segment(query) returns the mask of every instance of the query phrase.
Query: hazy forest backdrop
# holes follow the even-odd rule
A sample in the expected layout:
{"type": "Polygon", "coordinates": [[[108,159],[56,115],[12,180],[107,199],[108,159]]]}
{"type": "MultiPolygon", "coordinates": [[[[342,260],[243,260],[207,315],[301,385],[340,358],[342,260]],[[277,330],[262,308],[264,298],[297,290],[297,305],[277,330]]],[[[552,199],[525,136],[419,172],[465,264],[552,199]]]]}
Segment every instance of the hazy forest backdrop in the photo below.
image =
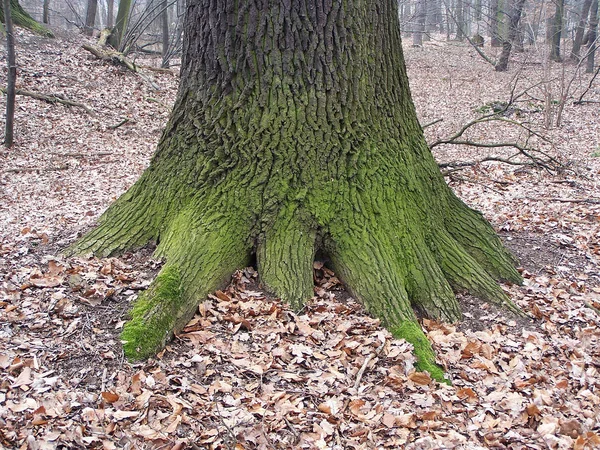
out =
{"type": "MultiPolygon", "coordinates": [[[[525,284],[502,287],[527,315],[520,318],[467,295],[459,295],[465,319],[455,325],[426,320],[422,323],[453,386],[434,382],[425,372],[416,372],[410,344],[394,338],[347,293],[333,272],[321,262],[314,263],[315,297],[298,313],[263,291],[253,267],[237,272],[228,288],[210,295],[183,332],[156,357],[135,365],[125,361],[119,335],[134,299],[149,286],[163,262],[152,258],[152,248],[111,258],[64,257],[60,252],[94,224],[102,212],[140,177],[155,150],[176,96],[181,53],[184,0],[20,0],[22,7],[55,37],[17,27],[15,35],[18,72],[14,145],[0,152],[0,448],[220,448],[224,449],[277,448],[463,448],[600,449],[600,112],[600,67],[595,60],[598,0],[508,0],[400,1],[398,11],[412,96],[428,142],[450,186],[466,203],[482,212],[518,259],[525,284]],[[117,25],[120,4],[129,16],[117,38],[101,31],[117,25]],[[98,39],[108,39],[114,46],[102,46],[98,39]]],[[[0,85],[6,86],[7,69],[1,70],[0,85]]],[[[7,60],[3,37],[2,62],[7,60]]]]}

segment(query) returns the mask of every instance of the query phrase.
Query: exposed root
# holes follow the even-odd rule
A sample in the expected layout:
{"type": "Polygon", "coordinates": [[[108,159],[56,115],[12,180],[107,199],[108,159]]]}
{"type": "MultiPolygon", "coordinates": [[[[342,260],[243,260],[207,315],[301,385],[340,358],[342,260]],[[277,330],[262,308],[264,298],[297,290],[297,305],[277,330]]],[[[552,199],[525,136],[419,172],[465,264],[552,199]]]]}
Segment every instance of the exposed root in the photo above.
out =
{"type": "Polygon", "coordinates": [[[282,210],[272,227],[266,231],[263,242],[258,245],[257,256],[258,269],[266,289],[274,293],[297,310],[303,306],[305,301],[313,296],[313,265],[315,250],[316,229],[310,226],[308,221],[303,221],[297,214],[296,207],[290,207],[282,210]]]}

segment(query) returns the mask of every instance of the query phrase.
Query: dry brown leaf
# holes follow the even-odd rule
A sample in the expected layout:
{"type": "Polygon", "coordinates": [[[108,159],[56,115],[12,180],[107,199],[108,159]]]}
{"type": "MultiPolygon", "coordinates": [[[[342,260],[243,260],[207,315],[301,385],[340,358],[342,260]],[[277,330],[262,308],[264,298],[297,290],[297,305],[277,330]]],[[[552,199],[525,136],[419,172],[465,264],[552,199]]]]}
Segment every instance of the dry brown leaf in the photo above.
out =
{"type": "Polygon", "coordinates": [[[432,380],[430,376],[427,372],[414,372],[410,374],[409,374],[408,378],[415,383],[421,385],[426,385],[430,384],[432,380]]]}
{"type": "Polygon", "coordinates": [[[120,398],[118,394],[111,392],[105,391],[107,392],[102,392],[101,395],[104,401],[111,404],[117,402],[120,398]]]}

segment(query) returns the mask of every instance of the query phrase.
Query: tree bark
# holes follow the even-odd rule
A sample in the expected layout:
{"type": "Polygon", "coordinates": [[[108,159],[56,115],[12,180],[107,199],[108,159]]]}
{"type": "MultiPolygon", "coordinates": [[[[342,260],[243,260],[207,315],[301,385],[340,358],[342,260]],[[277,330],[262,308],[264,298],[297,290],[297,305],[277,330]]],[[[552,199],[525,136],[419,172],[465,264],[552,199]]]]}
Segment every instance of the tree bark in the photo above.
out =
{"type": "Polygon", "coordinates": [[[7,98],[6,105],[5,132],[4,145],[8,148],[12,147],[13,143],[14,122],[16,90],[16,78],[17,74],[16,65],[14,34],[11,9],[9,0],[3,0],[2,5],[5,12],[4,17],[4,21],[6,33],[7,63],[7,87],[6,92],[7,98]]]}
{"type": "Polygon", "coordinates": [[[114,25],[114,0],[107,0],[107,28],[112,28],[114,25]]]}
{"type": "Polygon", "coordinates": [[[152,161],[137,183],[105,212],[97,227],[72,246],[71,253],[108,255],[144,245],[150,241],[159,242],[155,253],[167,261],[154,282],[138,301],[122,334],[126,356],[136,359],[151,356],[190,320],[204,296],[227,283],[233,271],[248,264],[255,253],[262,285],[298,309],[313,295],[312,269],[315,252],[320,249],[330,257],[334,269],[351,293],[395,335],[414,344],[419,367],[441,380],[443,373],[435,363],[435,355],[417,320],[417,313],[432,318],[454,321],[462,316],[452,289],[465,290],[496,303],[518,310],[493,279],[522,282],[510,256],[487,221],[457,198],[448,187],[426,143],[412,103],[402,50],[396,0],[347,0],[343,2],[258,0],[227,2],[189,0],[187,13],[180,85],[176,103],[152,161]]]}
{"type": "Polygon", "coordinates": [[[509,32],[508,39],[503,42],[503,49],[495,68],[496,71],[506,71],[508,67],[508,63],[512,47],[517,38],[519,30],[519,24],[525,0],[513,0],[513,1],[509,15],[509,32]]]}
{"type": "MultiPolygon", "coordinates": [[[[19,3],[19,0],[10,0],[10,9],[13,25],[19,26],[28,29],[37,34],[48,37],[54,37],[53,33],[47,28],[35,20],[23,9],[19,3]]],[[[0,9],[0,20],[3,24],[5,19],[4,14],[4,2],[3,5],[0,9]]]]}
{"type": "Polygon", "coordinates": [[[423,47],[423,34],[425,30],[426,17],[427,5],[427,0],[418,0],[416,7],[415,30],[413,33],[413,47],[423,47]]]}
{"type": "Polygon", "coordinates": [[[597,47],[597,42],[598,14],[598,0],[592,0],[592,4],[590,10],[590,19],[588,43],[588,54],[586,64],[586,73],[594,73],[595,58],[595,54],[597,47]]]}
{"type": "Polygon", "coordinates": [[[43,7],[43,13],[42,22],[45,24],[49,24],[49,10],[50,0],[44,0],[43,7]]]}
{"type": "Polygon", "coordinates": [[[119,7],[117,13],[116,23],[112,33],[108,41],[111,46],[117,50],[122,51],[121,46],[122,40],[126,31],[131,9],[132,0],[119,0],[119,7]]]}
{"type": "Polygon", "coordinates": [[[161,20],[162,42],[162,63],[161,67],[165,68],[169,68],[169,61],[167,55],[168,55],[170,38],[169,29],[169,19],[168,4],[168,0],[162,0],[162,6],[163,10],[161,14],[161,20]]]}
{"type": "Polygon", "coordinates": [[[96,17],[98,2],[98,0],[88,0],[87,3],[86,17],[84,29],[84,33],[89,36],[92,36],[94,31],[96,17]]]}
{"type": "Polygon", "coordinates": [[[574,61],[580,61],[580,51],[583,39],[585,28],[589,14],[589,11],[591,6],[592,0],[584,0],[582,6],[579,20],[574,39],[573,46],[571,52],[570,59],[574,61]]]}
{"type": "Polygon", "coordinates": [[[564,0],[554,0],[556,6],[555,13],[552,19],[551,26],[551,33],[552,33],[550,42],[551,48],[550,55],[550,59],[554,61],[561,61],[561,53],[560,48],[563,24],[564,6],[564,0]]]}
{"type": "Polygon", "coordinates": [[[490,22],[489,26],[490,44],[493,47],[500,47],[502,44],[502,40],[499,33],[499,22],[498,18],[500,13],[499,10],[499,0],[490,0],[490,22]]]}

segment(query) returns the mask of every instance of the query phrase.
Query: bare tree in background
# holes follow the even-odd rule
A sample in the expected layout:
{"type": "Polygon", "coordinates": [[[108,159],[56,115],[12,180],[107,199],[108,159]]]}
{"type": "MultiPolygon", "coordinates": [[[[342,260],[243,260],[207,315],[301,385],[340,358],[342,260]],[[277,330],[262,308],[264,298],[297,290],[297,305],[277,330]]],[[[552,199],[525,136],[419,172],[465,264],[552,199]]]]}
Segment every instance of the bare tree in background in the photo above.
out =
{"type": "Polygon", "coordinates": [[[45,24],[49,24],[49,10],[50,0],[44,0],[43,7],[43,13],[42,22],[45,24]]]}
{"type": "Polygon", "coordinates": [[[579,17],[579,21],[576,30],[575,36],[571,53],[570,59],[574,61],[579,61],[580,57],[580,51],[583,40],[584,32],[592,1],[593,0],[584,0],[579,17]]]}
{"type": "Polygon", "coordinates": [[[111,29],[114,25],[114,0],[107,0],[107,27],[111,29]]]}
{"type": "Polygon", "coordinates": [[[166,69],[169,65],[169,61],[167,56],[169,49],[170,36],[169,31],[169,21],[168,0],[162,0],[161,26],[162,30],[162,57],[163,65],[166,69]]]}
{"type": "Polygon", "coordinates": [[[561,51],[560,46],[563,26],[564,4],[564,0],[555,0],[555,13],[549,22],[550,40],[551,49],[550,54],[550,58],[554,61],[561,61],[561,57],[560,55],[561,51]]]}
{"type": "Polygon", "coordinates": [[[4,19],[6,34],[7,60],[8,66],[7,86],[6,93],[7,97],[6,112],[4,145],[8,148],[13,145],[14,117],[15,111],[16,81],[16,75],[17,77],[14,37],[10,0],[3,0],[4,19]]]}
{"type": "Polygon", "coordinates": [[[97,10],[98,4],[98,0],[88,0],[87,3],[86,17],[84,31],[86,35],[91,36],[93,35],[94,28],[97,10]]]}
{"type": "Polygon", "coordinates": [[[427,0],[417,0],[416,11],[415,26],[415,30],[413,33],[413,47],[422,47],[423,43],[423,34],[425,30],[426,17],[427,9],[427,0]]]}
{"type": "Polygon", "coordinates": [[[508,62],[513,44],[517,38],[519,30],[519,23],[525,2],[525,0],[513,0],[509,16],[509,33],[508,38],[504,41],[501,55],[495,67],[495,71],[506,71],[508,67],[508,62]]]}
{"type": "Polygon", "coordinates": [[[588,54],[586,63],[586,73],[594,73],[595,57],[595,53],[597,46],[597,38],[598,16],[598,0],[592,0],[590,15],[590,22],[588,40],[588,54]]]}

